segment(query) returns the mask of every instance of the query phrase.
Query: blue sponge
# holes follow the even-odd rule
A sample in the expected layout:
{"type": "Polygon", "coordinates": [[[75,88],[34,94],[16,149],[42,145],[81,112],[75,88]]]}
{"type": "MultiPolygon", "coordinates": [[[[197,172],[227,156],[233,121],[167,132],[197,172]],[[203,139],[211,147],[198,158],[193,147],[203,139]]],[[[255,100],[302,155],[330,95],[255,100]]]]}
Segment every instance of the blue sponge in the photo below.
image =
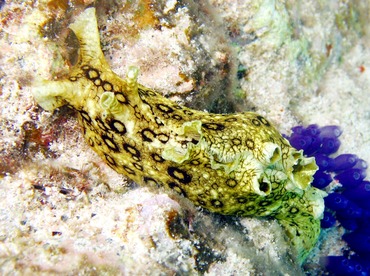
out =
{"type": "Polygon", "coordinates": [[[353,167],[354,167],[358,160],[358,158],[356,155],[352,154],[341,154],[332,160],[330,170],[334,172],[337,172],[343,170],[349,169],[353,167]]]}
{"type": "Polygon", "coordinates": [[[334,226],[336,222],[336,219],[332,213],[327,211],[324,211],[323,219],[321,221],[321,227],[324,228],[330,228],[334,226]]]}
{"type": "Polygon", "coordinates": [[[334,192],[325,197],[324,199],[325,203],[325,206],[335,211],[340,210],[346,208],[349,202],[349,201],[346,197],[341,194],[334,192]]]}
{"type": "Polygon", "coordinates": [[[362,169],[352,168],[347,170],[346,170],[335,176],[334,178],[340,182],[344,187],[349,188],[353,188],[360,184],[362,181],[366,176],[366,170],[362,169]]]}
{"type": "Polygon", "coordinates": [[[344,234],[342,238],[346,241],[350,248],[357,252],[357,253],[367,255],[365,254],[370,254],[370,233],[365,233],[362,231],[355,231],[348,233],[344,234]]]}
{"type": "MultiPolygon", "coordinates": [[[[340,275],[347,276],[360,276],[360,275],[364,276],[369,275],[370,271],[370,266],[368,261],[357,257],[354,257],[350,259],[344,256],[328,256],[320,259],[320,264],[335,275],[342,276],[340,275]]],[[[333,275],[332,273],[328,275],[333,275]]]]}
{"type": "Polygon", "coordinates": [[[319,168],[319,170],[315,173],[312,185],[317,188],[326,190],[329,194],[324,200],[326,209],[321,224],[321,228],[328,228],[333,227],[338,224],[345,229],[345,233],[342,237],[351,250],[343,256],[328,256],[321,259],[320,263],[328,275],[370,275],[370,181],[366,180],[366,175],[367,163],[354,154],[341,154],[333,158],[331,155],[337,151],[341,144],[339,138],[342,132],[341,128],[335,125],[320,127],[316,125],[309,125],[308,127],[298,126],[292,128],[292,136],[286,136],[292,146],[303,151],[305,155],[314,157],[319,168]],[[337,184],[334,189],[327,185],[333,182],[333,178],[337,184]]]}
{"type": "Polygon", "coordinates": [[[322,189],[328,186],[332,181],[333,180],[330,174],[327,173],[322,171],[323,170],[318,170],[314,175],[314,179],[312,183],[313,186],[317,188],[322,189]]]}

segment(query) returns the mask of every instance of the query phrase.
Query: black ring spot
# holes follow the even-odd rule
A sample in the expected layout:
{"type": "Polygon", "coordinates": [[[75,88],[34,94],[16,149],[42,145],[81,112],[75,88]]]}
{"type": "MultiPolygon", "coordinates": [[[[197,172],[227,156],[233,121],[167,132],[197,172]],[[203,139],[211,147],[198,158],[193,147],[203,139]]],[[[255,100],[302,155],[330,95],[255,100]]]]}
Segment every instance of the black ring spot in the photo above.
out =
{"type": "Polygon", "coordinates": [[[184,171],[175,167],[169,167],[168,170],[167,169],[169,175],[179,181],[184,184],[187,184],[191,182],[191,176],[189,175],[184,171]]]}
{"type": "Polygon", "coordinates": [[[190,164],[193,165],[199,165],[201,162],[197,159],[190,161],[190,164]]]}
{"type": "Polygon", "coordinates": [[[142,120],[143,118],[143,114],[142,114],[140,109],[139,109],[138,105],[134,105],[136,106],[133,106],[134,110],[134,114],[137,119],[142,120]]]}
{"type": "Polygon", "coordinates": [[[272,190],[275,190],[280,187],[280,183],[275,182],[271,182],[271,186],[272,190]]]}
{"type": "Polygon", "coordinates": [[[108,129],[101,119],[100,118],[96,118],[95,120],[99,128],[103,130],[103,131],[107,131],[108,129]]]}
{"type": "Polygon", "coordinates": [[[183,110],[184,114],[185,114],[189,116],[192,116],[194,113],[188,109],[185,109],[183,110]]]}
{"type": "Polygon", "coordinates": [[[90,124],[91,123],[91,119],[87,112],[83,111],[79,111],[80,114],[83,120],[90,124]]]}
{"type": "Polygon", "coordinates": [[[225,122],[233,122],[237,121],[237,118],[233,117],[225,119],[225,122]]]}
{"type": "Polygon", "coordinates": [[[126,133],[126,129],[125,125],[121,122],[117,120],[111,120],[109,123],[109,125],[112,130],[117,133],[124,134],[126,133]]]}
{"type": "Polygon", "coordinates": [[[94,142],[92,138],[93,137],[89,137],[88,142],[91,147],[95,146],[94,145],[94,142]]]}
{"type": "Polygon", "coordinates": [[[181,195],[185,197],[187,197],[186,192],[177,184],[173,182],[172,182],[168,184],[169,187],[181,195]]]}
{"type": "Polygon", "coordinates": [[[154,161],[161,163],[165,161],[165,159],[163,159],[160,155],[156,153],[152,153],[151,156],[154,161]]]}
{"type": "Polygon", "coordinates": [[[157,135],[158,140],[164,144],[168,142],[169,138],[170,137],[166,134],[161,133],[157,135]]]}
{"type": "Polygon", "coordinates": [[[202,127],[203,127],[210,130],[215,130],[220,131],[224,130],[225,126],[221,125],[223,124],[215,123],[202,123],[202,127]]]}
{"type": "Polygon", "coordinates": [[[147,89],[146,92],[148,96],[153,97],[157,96],[157,93],[154,91],[150,89],[147,89]]]}
{"type": "Polygon", "coordinates": [[[145,96],[145,97],[149,96],[153,97],[157,96],[156,92],[152,91],[154,90],[148,89],[145,90],[141,88],[138,88],[138,92],[139,96],[145,96]]]}
{"type": "Polygon", "coordinates": [[[248,196],[248,199],[252,201],[254,201],[260,196],[256,194],[252,194],[248,196]]]}
{"type": "Polygon", "coordinates": [[[162,120],[157,117],[155,117],[155,121],[158,126],[164,126],[164,123],[161,121],[162,120]]]}
{"type": "Polygon", "coordinates": [[[114,151],[118,151],[119,149],[118,147],[113,140],[114,139],[112,139],[105,135],[103,135],[101,136],[103,140],[108,147],[109,148],[114,151]]]}
{"type": "Polygon", "coordinates": [[[276,201],[280,200],[282,197],[283,196],[279,194],[275,196],[274,199],[276,201]]]}
{"type": "Polygon", "coordinates": [[[96,78],[93,82],[94,82],[94,85],[99,86],[102,84],[102,80],[100,78],[96,78]]]}
{"type": "Polygon", "coordinates": [[[228,178],[226,182],[227,186],[228,186],[232,188],[233,188],[238,184],[236,180],[231,178],[229,180],[228,178]]]}
{"type": "Polygon", "coordinates": [[[214,199],[212,200],[211,201],[212,206],[216,207],[217,208],[222,208],[223,206],[223,204],[220,200],[214,199]]]}
{"type": "Polygon", "coordinates": [[[288,196],[290,195],[286,194],[282,197],[282,201],[288,201],[290,197],[288,196]]]}
{"type": "Polygon", "coordinates": [[[255,206],[251,205],[252,206],[247,206],[247,208],[245,209],[247,212],[251,212],[251,211],[255,210],[255,206]]]}
{"type": "Polygon", "coordinates": [[[270,124],[265,118],[261,116],[257,116],[257,119],[263,124],[267,126],[270,126],[270,124]]]}
{"type": "Polygon", "coordinates": [[[148,142],[153,142],[153,140],[156,136],[156,135],[151,129],[147,128],[146,128],[141,131],[141,134],[143,141],[148,142]]]}
{"type": "Polygon", "coordinates": [[[128,144],[124,144],[123,147],[126,152],[130,153],[135,160],[140,160],[141,156],[140,152],[134,147],[128,144]]]}
{"type": "Polygon", "coordinates": [[[241,139],[237,138],[233,138],[232,141],[232,142],[234,146],[238,146],[241,145],[242,141],[241,143],[241,139]]]}
{"type": "Polygon", "coordinates": [[[85,75],[88,79],[93,80],[98,79],[100,74],[99,74],[98,70],[97,70],[93,68],[90,68],[85,71],[85,75]]]}
{"type": "Polygon", "coordinates": [[[206,206],[206,202],[203,200],[202,199],[198,199],[198,201],[197,199],[198,205],[205,206],[206,206]]]}
{"type": "Polygon", "coordinates": [[[156,182],[153,178],[149,177],[144,177],[143,179],[145,183],[147,183],[149,185],[153,186],[160,187],[160,185],[158,185],[157,180],[156,182]]]}
{"type": "Polygon", "coordinates": [[[128,100],[126,96],[123,93],[117,92],[115,93],[115,97],[118,101],[119,102],[123,104],[128,104],[128,100]]]}
{"type": "Polygon", "coordinates": [[[251,139],[247,139],[246,141],[246,145],[249,150],[253,150],[255,148],[255,144],[253,140],[251,139]]]}
{"type": "Polygon", "coordinates": [[[183,119],[182,118],[180,115],[176,114],[175,114],[171,117],[174,119],[179,121],[183,119]]]}
{"type": "Polygon", "coordinates": [[[135,175],[135,171],[127,166],[123,165],[123,169],[129,174],[131,174],[135,175]]]}
{"type": "Polygon", "coordinates": [[[103,82],[102,86],[105,91],[112,91],[113,89],[113,87],[111,83],[107,82],[103,82]]]}
{"type": "Polygon", "coordinates": [[[102,144],[102,141],[100,139],[99,140],[97,136],[95,139],[96,144],[99,146],[103,145],[102,144]]]}
{"type": "Polygon", "coordinates": [[[244,217],[245,215],[245,211],[243,210],[239,210],[235,212],[234,215],[240,217],[244,217]]]}
{"type": "Polygon", "coordinates": [[[116,162],[115,162],[114,158],[107,154],[104,154],[105,157],[108,163],[113,166],[116,166],[116,162]]]}
{"type": "Polygon", "coordinates": [[[304,217],[312,217],[312,214],[306,212],[302,212],[300,215],[304,217]]]}
{"type": "Polygon", "coordinates": [[[242,204],[247,202],[248,201],[247,198],[242,197],[238,197],[240,198],[237,198],[237,200],[240,204],[241,202],[242,204]]]}
{"type": "Polygon", "coordinates": [[[265,201],[261,201],[259,204],[259,206],[264,206],[262,207],[270,205],[272,202],[268,200],[263,200],[265,201]]]}
{"type": "Polygon", "coordinates": [[[299,209],[295,207],[291,207],[289,210],[290,215],[291,214],[295,214],[299,213],[299,209]]]}
{"type": "Polygon", "coordinates": [[[134,167],[140,171],[143,171],[143,169],[142,165],[141,165],[137,163],[133,163],[134,167]]]}
{"type": "Polygon", "coordinates": [[[206,198],[205,194],[199,194],[198,197],[200,199],[205,199],[206,198]]]}
{"type": "Polygon", "coordinates": [[[140,157],[132,155],[133,160],[137,161],[141,161],[140,157]]]}
{"type": "Polygon", "coordinates": [[[138,88],[138,93],[140,97],[143,96],[148,96],[148,95],[147,91],[142,89],[143,88],[138,88]]]}
{"type": "Polygon", "coordinates": [[[68,79],[73,82],[77,81],[78,78],[74,76],[72,76],[68,79]]]}
{"type": "Polygon", "coordinates": [[[261,122],[257,119],[256,118],[252,119],[252,121],[253,125],[258,126],[262,125],[261,124],[261,122]]]}
{"type": "Polygon", "coordinates": [[[158,94],[154,91],[149,89],[150,90],[147,90],[148,95],[152,97],[156,97],[157,95],[158,94]]]}
{"type": "Polygon", "coordinates": [[[170,107],[170,106],[163,104],[158,104],[156,105],[159,110],[163,112],[169,114],[167,113],[172,113],[174,111],[173,108],[170,107]]]}

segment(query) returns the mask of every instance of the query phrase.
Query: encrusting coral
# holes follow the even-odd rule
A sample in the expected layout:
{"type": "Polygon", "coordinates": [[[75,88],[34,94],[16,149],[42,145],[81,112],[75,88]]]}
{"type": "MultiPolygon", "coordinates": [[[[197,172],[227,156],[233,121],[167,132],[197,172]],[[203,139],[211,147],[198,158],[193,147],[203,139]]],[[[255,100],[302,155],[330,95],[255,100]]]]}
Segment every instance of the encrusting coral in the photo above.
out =
{"type": "Polygon", "coordinates": [[[290,146],[289,142],[263,117],[251,112],[227,115],[212,114],[194,110],[181,106],[163,97],[158,93],[137,83],[138,70],[134,67],[130,67],[126,80],[119,78],[109,67],[100,48],[100,43],[94,8],[87,8],[70,26],[80,42],[80,53],[79,62],[72,68],[68,77],[58,81],[40,81],[34,84],[33,94],[40,106],[47,110],[53,110],[66,104],[77,111],[87,142],[111,168],[140,184],[173,190],[188,198],[195,204],[214,212],[228,215],[274,217],[286,230],[298,254],[298,259],[301,263],[318,240],[320,229],[320,221],[324,209],[323,192],[311,186],[313,175],[317,169],[314,158],[307,158],[299,151],[290,146]]]}

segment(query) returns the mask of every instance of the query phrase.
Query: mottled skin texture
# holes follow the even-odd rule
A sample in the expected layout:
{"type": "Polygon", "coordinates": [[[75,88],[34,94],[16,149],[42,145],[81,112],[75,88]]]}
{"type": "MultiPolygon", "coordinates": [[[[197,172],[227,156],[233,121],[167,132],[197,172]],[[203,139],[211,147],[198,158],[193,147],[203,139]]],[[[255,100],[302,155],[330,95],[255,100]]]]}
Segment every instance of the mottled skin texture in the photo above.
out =
{"type": "Polygon", "coordinates": [[[298,258],[301,262],[316,242],[320,231],[320,219],[323,209],[322,193],[311,186],[312,176],[317,168],[313,159],[303,157],[301,152],[296,151],[264,117],[251,112],[227,115],[211,114],[183,107],[163,97],[158,93],[137,83],[138,70],[134,67],[130,68],[126,80],[121,79],[110,69],[101,51],[94,9],[90,8],[80,15],[70,27],[74,31],[80,42],[80,58],[78,64],[72,68],[67,79],[56,81],[40,81],[34,85],[33,93],[40,106],[49,111],[63,105],[68,105],[77,111],[87,142],[111,168],[140,184],[163,188],[175,191],[191,200],[196,205],[201,206],[213,212],[229,215],[275,217],[286,230],[298,254],[298,258]]]}

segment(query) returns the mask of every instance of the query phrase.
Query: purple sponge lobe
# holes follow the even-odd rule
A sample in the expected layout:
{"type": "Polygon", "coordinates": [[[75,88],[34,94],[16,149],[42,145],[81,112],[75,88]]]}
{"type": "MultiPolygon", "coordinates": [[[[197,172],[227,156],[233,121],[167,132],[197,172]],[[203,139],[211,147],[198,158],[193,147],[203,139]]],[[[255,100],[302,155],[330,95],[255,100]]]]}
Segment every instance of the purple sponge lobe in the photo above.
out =
{"type": "Polygon", "coordinates": [[[341,194],[335,192],[328,195],[328,196],[324,198],[325,204],[325,206],[335,211],[340,210],[346,208],[349,202],[349,201],[346,197],[341,194]]]}
{"type": "Polygon", "coordinates": [[[339,155],[332,160],[331,169],[331,170],[335,172],[348,169],[354,167],[356,164],[358,160],[358,157],[354,154],[343,154],[339,155]]]}
{"type": "Polygon", "coordinates": [[[328,125],[330,126],[325,126],[320,128],[320,136],[324,138],[325,137],[327,138],[332,137],[330,138],[335,138],[339,137],[342,133],[342,129],[338,126],[334,125],[328,125]]]}
{"type": "Polygon", "coordinates": [[[363,233],[359,231],[352,231],[354,232],[344,234],[342,237],[348,244],[350,247],[352,249],[358,253],[361,254],[370,254],[370,233],[363,233]]]}
{"type": "Polygon", "coordinates": [[[366,176],[366,170],[360,169],[351,168],[351,169],[346,170],[339,174],[334,177],[335,179],[341,183],[343,187],[348,188],[350,188],[358,186],[363,180],[366,176]]]}
{"type": "Polygon", "coordinates": [[[328,186],[332,181],[333,180],[330,174],[324,172],[320,170],[318,170],[314,175],[314,179],[312,183],[313,186],[317,188],[322,189],[328,186]]]}

